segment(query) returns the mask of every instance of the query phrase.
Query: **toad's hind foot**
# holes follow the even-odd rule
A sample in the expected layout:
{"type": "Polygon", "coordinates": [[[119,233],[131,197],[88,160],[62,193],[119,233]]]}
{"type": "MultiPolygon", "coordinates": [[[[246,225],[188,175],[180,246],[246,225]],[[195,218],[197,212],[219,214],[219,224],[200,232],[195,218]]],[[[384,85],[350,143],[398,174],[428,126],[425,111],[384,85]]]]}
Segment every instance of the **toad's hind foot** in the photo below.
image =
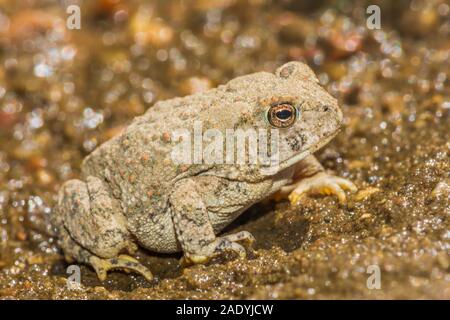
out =
{"type": "Polygon", "coordinates": [[[332,195],[336,195],[340,204],[346,204],[346,196],[344,190],[348,190],[352,192],[356,192],[357,188],[351,181],[322,172],[320,172],[310,177],[288,186],[283,187],[281,191],[286,194],[289,193],[288,199],[289,199],[292,205],[296,205],[304,195],[309,194],[332,195]]]}
{"type": "Polygon", "coordinates": [[[127,271],[133,271],[145,277],[150,282],[153,278],[153,274],[144,266],[137,260],[127,255],[120,255],[116,258],[103,259],[95,256],[90,256],[89,262],[97,273],[98,278],[102,281],[106,280],[107,272],[113,269],[119,269],[127,271]]]}

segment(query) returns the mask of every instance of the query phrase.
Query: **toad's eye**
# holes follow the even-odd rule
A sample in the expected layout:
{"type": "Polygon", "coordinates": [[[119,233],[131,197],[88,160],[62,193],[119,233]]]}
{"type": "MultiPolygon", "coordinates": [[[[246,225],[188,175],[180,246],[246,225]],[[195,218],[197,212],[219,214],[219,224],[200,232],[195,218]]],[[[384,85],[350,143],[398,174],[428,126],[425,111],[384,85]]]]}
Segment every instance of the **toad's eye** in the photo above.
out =
{"type": "Polygon", "coordinates": [[[286,102],[282,102],[284,103],[275,104],[269,107],[266,113],[266,119],[271,126],[278,128],[287,128],[291,126],[296,120],[298,116],[298,110],[294,106],[286,102]]]}

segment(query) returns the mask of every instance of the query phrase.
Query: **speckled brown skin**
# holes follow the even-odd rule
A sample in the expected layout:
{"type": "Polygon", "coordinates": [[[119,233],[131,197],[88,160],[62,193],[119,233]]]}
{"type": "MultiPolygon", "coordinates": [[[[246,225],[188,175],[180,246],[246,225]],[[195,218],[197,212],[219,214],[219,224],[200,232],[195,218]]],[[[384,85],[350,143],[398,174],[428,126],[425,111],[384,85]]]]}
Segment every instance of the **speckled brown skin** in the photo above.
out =
{"type": "MultiPolygon", "coordinates": [[[[232,250],[245,257],[245,251],[238,241],[253,241],[253,237],[247,232],[221,237],[215,236],[248,207],[284,187],[297,192],[295,199],[312,188],[314,179],[306,184],[301,182],[304,176],[311,176],[324,170],[310,155],[336,135],[342,120],[342,114],[335,100],[321,87],[312,71],[305,64],[290,62],[279,68],[275,74],[262,72],[236,78],[218,88],[194,95],[160,102],[132,122],[123,133],[100,146],[85,159],[82,167],[83,179],[65,182],[61,190],[54,220],[60,236],[60,243],[67,256],[83,263],[92,264],[100,278],[105,278],[107,270],[114,268],[128,268],[141,273],[149,279],[152,275],[129,256],[119,256],[122,251],[133,252],[137,244],[151,251],[170,253],[183,250],[186,260],[196,263],[204,262],[217,252],[223,250],[232,250]],[[203,130],[214,128],[225,134],[225,129],[269,129],[264,117],[267,107],[276,102],[288,102],[300,109],[300,116],[292,127],[280,130],[280,167],[271,175],[261,173],[262,165],[254,164],[237,165],[223,164],[206,164],[178,165],[171,159],[171,153],[178,141],[173,141],[170,135],[178,128],[192,129],[195,121],[202,121],[203,130]]],[[[323,175],[315,190],[327,184],[331,176],[323,175]]],[[[332,182],[331,193],[335,189],[344,184],[332,182]]]]}

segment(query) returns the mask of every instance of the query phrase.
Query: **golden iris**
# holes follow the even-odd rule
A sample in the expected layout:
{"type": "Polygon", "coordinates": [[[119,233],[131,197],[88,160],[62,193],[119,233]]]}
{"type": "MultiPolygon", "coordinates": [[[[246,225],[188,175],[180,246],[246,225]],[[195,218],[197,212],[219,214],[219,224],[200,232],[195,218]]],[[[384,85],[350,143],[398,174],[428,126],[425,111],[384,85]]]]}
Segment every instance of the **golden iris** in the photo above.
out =
{"type": "Polygon", "coordinates": [[[274,127],[279,128],[288,128],[294,124],[298,116],[298,110],[294,106],[286,102],[275,104],[270,106],[266,113],[266,118],[269,124],[274,127]]]}

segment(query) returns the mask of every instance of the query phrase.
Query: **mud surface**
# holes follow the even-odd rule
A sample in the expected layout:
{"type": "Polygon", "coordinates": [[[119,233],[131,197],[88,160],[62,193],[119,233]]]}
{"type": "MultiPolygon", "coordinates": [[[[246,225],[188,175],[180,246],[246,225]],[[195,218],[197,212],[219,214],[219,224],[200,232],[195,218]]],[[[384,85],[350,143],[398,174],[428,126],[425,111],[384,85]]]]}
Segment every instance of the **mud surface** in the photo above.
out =
{"type": "Polygon", "coordinates": [[[111,299],[324,298],[429,298],[450,299],[449,247],[450,181],[450,7],[447,1],[302,1],[234,0],[156,1],[140,4],[134,1],[83,1],[81,30],[68,30],[65,26],[66,13],[59,1],[22,1],[2,0],[0,4],[0,298],[41,299],[111,299]],[[361,191],[349,197],[348,206],[339,206],[334,197],[307,198],[299,207],[292,207],[286,202],[257,204],[237,220],[227,231],[248,230],[258,239],[255,250],[246,261],[224,256],[206,265],[181,268],[178,255],[157,255],[141,250],[137,257],[157,275],[152,284],[136,275],[113,272],[103,284],[89,267],[81,266],[82,287],[77,291],[66,288],[67,264],[56,246],[49,222],[57,189],[67,179],[78,177],[81,160],[99,144],[115,135],[133,118],[152,106],[155,101],[204,90],[239,75],[261,70],[273,71],[277,66],[288,60],[304,60],[316,71],[322,84],[340,100],[345,116],[345,127],[335,140],[318,153],[321,162],[330,170],[355,182],[361,191]],[[381,8],[381,30],[366,29],[366,6],[377,3],[381,8]],[[377,265],[381,272],[381,289],[369,290],[367,267],[377,265]]]}

